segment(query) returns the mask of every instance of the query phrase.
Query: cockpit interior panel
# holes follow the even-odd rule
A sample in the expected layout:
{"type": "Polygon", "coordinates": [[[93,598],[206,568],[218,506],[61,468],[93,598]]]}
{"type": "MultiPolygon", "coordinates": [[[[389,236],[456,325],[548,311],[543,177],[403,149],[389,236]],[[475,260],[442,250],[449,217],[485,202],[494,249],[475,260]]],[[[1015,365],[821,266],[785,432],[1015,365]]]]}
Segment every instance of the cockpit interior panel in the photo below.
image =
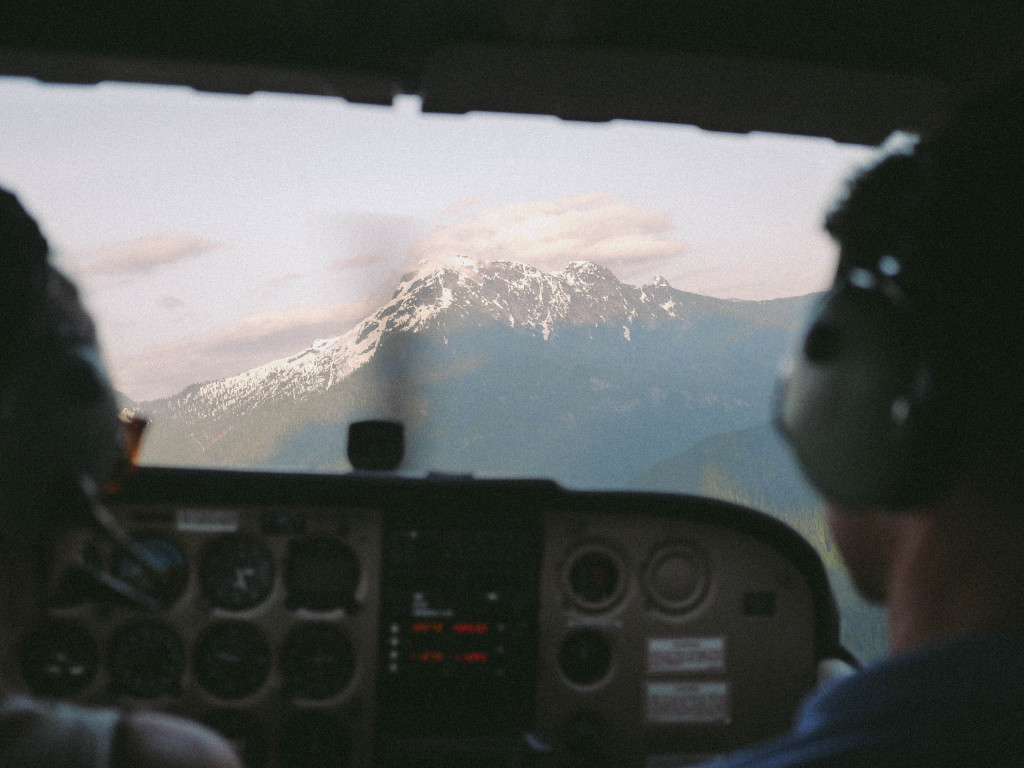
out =
{"type": "Polygon", "coordinates": [[[3,655],[4,677],[33,693],[83,702],[157,708],[206,722],[237,742],[249,767],[310,765],[497,766],[679,766],[785,731],[799,701],[814,684],[818,661],[836,652],[838,631],[835,608],[820,561],[804,540],[773,518],[725,502],[664,494],[572,492],[546,481],[489,481],[458,477],[405,478],[366,473],[336,477],[142,468],[107,505],[133,538],[167,566],[158,585],[128,555],[99,540],[87,554],[98,565],[159,599],[164,607],[155,613],[89,601],[69,583],[54,600],[47,622],[23,634],[3,655]]]}

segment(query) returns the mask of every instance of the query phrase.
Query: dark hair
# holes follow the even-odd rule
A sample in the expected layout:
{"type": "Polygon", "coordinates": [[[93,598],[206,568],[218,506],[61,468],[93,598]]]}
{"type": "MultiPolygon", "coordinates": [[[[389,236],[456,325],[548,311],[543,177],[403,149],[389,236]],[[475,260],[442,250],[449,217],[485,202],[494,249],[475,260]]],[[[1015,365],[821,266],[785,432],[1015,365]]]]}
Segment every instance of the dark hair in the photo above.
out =
{"type": "Polygon", "coordinates": [[[12,194],[0,190],[0,488],[0,528],[7,529],[46,522],[61,523],[59,513],[75,494],[83,477],[102,487],[120,456],[121,438],[115,399],[100,359],[93,322],[80,303],[76,286],[47,262],[48,247],[38,227],[12,194]]]}
{"type": "Polygon", "coordinates": [[[918,318],[929,331],[927,353],[932,360],[937,398],[944,417],[955,420],[967,459],[979,464],[998,464],[1001,473],[1008,459],[1018,466],[1024,457],[1024,240],[1024,81],[1015,77],[966,101],[943,130],[920,141],[912,150],[891,154],[852,180],[840,202],[828,215],[824,226],[841,246],[840,271],[856,266],[874,266],[882,254],[893,254],[901,264],[900,284],[918,318]]]}
{"type": "Polygon", "coordinates": [[[10,363],[10,357],[18,344],[24,343],[26,334],[32,332],[26,326],[37,313],[32,311],[45,304],[46,296],[48,246],[36,223],[11,193],[0,189],[0,375],[10,363]]]}

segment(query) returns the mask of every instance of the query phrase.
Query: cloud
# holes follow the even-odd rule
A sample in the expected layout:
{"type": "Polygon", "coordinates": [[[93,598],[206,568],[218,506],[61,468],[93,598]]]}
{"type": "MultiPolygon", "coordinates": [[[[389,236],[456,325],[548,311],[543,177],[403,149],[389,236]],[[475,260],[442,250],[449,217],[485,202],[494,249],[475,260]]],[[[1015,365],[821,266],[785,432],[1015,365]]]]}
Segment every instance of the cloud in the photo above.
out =
{"type": "Polygon", "coordinates": [[[335,256],[327,267],[341,279],[351,279],[351,271],[371,271],[381,283],[378,287],[390,294],[400,278],[421,262],[443,262],[460,255],[484,261],[504,260],[526,262],[546,271],[560,270],[573,260],[590,260],[612,269],[623,280],[652,277],[685,252],[685,245],[674,237],[676,230],[670,212],[644,209],[616,198],[613,194],[600,192],[563,198],[478,208],[491,196],[487,194],[465,198],[435,215],[432,220],[448,219],[448,223],[430,229],[425,223],[411,217],[376,214],[349,214],[321,219],[314,236],[319,247],[335,256]]]}
{"type": "Polygon", "coordinates": [[[838,255],[835,243],[820,229],[806,231],[795,225],[784,225],[758,232],[693,244],[686,258],[663,274],[671,285],[682,290],[718,297],[757,300],[805,294],[826,289],[831,281],[838,255]]]}
{"type": "Polygon", "coordinates": [[[312,235],[314,247],[333,258],[329,265],[331,270],[337,272],[393,264],[406,260],[409,246],[423,235],[424,226],[415,217],[372,213],[325,214],[314,226],[312,235]]]}
{"type": "Polygon", "coordinates": [[[273,297],[278,296],[285,290],[296,283],[306,279],[309,276],[298,272],[290,272],[273,277],[262,282],[250,288],[249,295],[258,301],[269,303],[273,297]]]}
{"type": "Polygon", "coordinates": [[[162,308],[170,310],[180,309],[186,306],[186,302],[177,297],[169,295],[164,295],[158,299],[157,304],[162,308]]]}
{"type": "Polygon", "coordinates": [[[386,261],[384,254],[377,251],[366,251],[357,255],[344,257],[335,260],[329,264],[329,269],[333,271],[344,272],[353,269],[359,269],[378,265],[386,261]]]}
{"type": "Polygon", "coordinates": [[[107,244],[87,255],[83,272],[115,275],[124,274],[146,274],[159,267],[195,258],[224,245],[195,234],[182,231],[168,231],[155,235],[107,244]]]}
{"type": "Polygon", "coordinates": [[[592,261],[612,269],[624,281],[639,275],[648,276],[684,253],[686,245],[672,236],[676,228],[668,211],[647,210],[618,199],[613,194],[600,192],[552,200],[520,203],[483,209],[453,224],[436,229],[412,246],[411,253],[415,261],[444,259],[460,255],[488,261],[505,260],[526,262],[546,271],[561,269],[572,260],[592,261]]]}
{"type": "Polygon", "coordinates": [[[273,278],[267,281],[262,287],[273,290],[293,282],[296,280],[300,280],[307,276],[297,272],[291,272],[273,278]]]}
{"type": "Polygon", "coordinates": [[[411,247],[408,264],[444,262],[458,255],[487,261],[502,260],[526,262],[546,271],[562,269],[571,260],[588,260],[611,269],[622,281],[639,285],[661,274],[676,288],[722,298],[765,299],[813,292],[826,288],[834,266],[834,245],[818,227],[806,232],[799,223],[788,222],[773,228],[707,240],[682,240],[669,211],[645,209],[622,200],[605,191],[556,199],[490,207],[469,213],[453,223],[438,227],[411,247]]]}
{"type": "Polygon", "coordinates": [[[436,214],[436,218],[441,218],[454,215],[476,206],[483,202],[491,197],[491,193],[484,193],[459,200],[436,214]]]}
{"type": "Polygon", "coordinates": [[[365,297],[359,300],[339,305],[318,305],[298,307],[286,310],[267,310],[236,319],[204,335],[148,348],[139,353],[112,357],[111,368],[116,387],[136,400],[146,400],[172,395],[190,384],[223,378],[300,351],[319,338],[328,338],[342,334],[374,310],[380,304],[374,297],[365,297]]]}

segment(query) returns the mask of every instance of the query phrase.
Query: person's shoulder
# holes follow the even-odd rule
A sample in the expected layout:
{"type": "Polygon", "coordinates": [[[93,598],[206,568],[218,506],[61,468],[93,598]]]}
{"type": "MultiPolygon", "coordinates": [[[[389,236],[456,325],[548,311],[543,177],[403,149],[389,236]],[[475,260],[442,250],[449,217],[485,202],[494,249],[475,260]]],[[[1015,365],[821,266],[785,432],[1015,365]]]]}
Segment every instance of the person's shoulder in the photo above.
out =
{"type": "Polygon", "coordinates": [[[140,710],[124,713],[121,728],[118,761],[120,768],[183,768],[187,766],[199,768],[241,768],[240,759],[226,740],[208,728],[197,723],[164,713],[140,710]]]}

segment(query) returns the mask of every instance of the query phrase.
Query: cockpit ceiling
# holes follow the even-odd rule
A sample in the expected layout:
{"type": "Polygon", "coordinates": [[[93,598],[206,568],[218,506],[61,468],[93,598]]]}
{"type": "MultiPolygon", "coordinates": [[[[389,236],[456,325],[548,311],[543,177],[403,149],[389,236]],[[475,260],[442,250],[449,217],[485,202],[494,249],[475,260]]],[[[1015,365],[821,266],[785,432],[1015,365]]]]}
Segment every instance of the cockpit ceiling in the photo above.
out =
{"type": "Polygon", "coordinates": [[[428,2],[417,0],[203,0],[129,3],[118,0],[39,0],[0,6],[0,73],[63,82],[133,81],[189,85],[204,90],[245,93],[260,90],[336,95],[357,102],[387,104],[398,93],[421,94],[425,111],[458,113],[473,110],[550,114],[579,120],[641,119],[694,124],[708,129],[741,132],[756,130],[826,136],[846,142],[878,143],[894,130],[922,131],[937,123],[960,92],[1015,67],[1024,59],[1024,6],[1015,0],[957,0],[953,2],[870,0],[734,0],[711,3],[701,0],[455,0],[428,2]]]}

